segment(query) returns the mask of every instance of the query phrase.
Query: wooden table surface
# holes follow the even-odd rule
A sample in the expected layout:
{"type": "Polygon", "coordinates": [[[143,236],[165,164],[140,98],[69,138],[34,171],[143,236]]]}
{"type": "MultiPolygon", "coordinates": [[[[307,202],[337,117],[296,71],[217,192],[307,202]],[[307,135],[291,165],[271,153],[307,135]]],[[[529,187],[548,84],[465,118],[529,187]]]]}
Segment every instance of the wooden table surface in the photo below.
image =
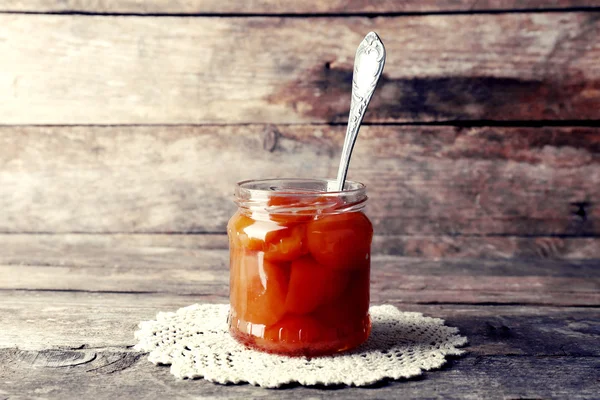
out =
{"type": "Polygon", "coordinates": [[[428,372],[416,379],[383,383],[370,388],[291,387],[279,390],[271,390],[245,385],[222,386],[201,380],[181,382],[170,375],[168,367],[156,366],[147,361],[146,356],[131,349],[135,342],[133,334],[139,321],[153,319],[158,311],[169,311],[198,302],[226,302],[228,290],[228,253],[223,238],[206,235],[164,237],[125,235],[108,238],[102,236],[4,235],[0,264],[0,398],[92,398],[101,399],[130,398],[145,399],[169,396],[180,398],[220,397],[233,398],[289,397],[300,398],[598,398],[600,391],[600,271],[597,260],[582,261],[449,259],[429,260],[377,254],[373,259],[372,304],[390,303],[403,309],[443,318],[469,339],[468,355],[450,360],[442,370],[428,372]]]}

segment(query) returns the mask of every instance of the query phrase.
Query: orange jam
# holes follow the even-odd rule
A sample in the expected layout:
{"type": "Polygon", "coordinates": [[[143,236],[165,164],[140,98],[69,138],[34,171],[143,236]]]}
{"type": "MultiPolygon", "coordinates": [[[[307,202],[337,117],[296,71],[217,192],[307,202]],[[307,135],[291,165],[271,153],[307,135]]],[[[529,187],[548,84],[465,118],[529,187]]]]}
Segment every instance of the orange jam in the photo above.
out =
{"type": "Polygon", "coordinates": [[[369,313],[370,249],[373,233],[372,224],[362,211],[367,199],[364,185],[347,181],[344,192],[326,192],[327,180],[278,179],[240,182],[236,189],[237,213],[229,220],[228,229],[230,252],[230,300],[229,331],[235,339],[252,348],[273,353],[297,356],[313,356],[331,354],[356,347],[367,339],[371,327],[369,313]]]}

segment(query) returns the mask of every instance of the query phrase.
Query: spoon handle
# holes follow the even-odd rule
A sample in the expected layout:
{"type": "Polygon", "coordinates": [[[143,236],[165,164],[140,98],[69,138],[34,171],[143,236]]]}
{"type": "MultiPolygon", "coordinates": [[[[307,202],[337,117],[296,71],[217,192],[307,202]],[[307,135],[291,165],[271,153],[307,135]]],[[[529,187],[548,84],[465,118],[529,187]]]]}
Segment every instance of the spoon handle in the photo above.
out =
{"type": "Polygon", "coordinates": [[[369,32],[360,44],[357,50],[355,58],[353,75],[351,104],[348,124],[335,186],[329,191],[342,191],[344,186],[351,155],[365,112],[381,75],[385,62],[386,54],[384,46],[377,34],[373,32],[369,32]]]}

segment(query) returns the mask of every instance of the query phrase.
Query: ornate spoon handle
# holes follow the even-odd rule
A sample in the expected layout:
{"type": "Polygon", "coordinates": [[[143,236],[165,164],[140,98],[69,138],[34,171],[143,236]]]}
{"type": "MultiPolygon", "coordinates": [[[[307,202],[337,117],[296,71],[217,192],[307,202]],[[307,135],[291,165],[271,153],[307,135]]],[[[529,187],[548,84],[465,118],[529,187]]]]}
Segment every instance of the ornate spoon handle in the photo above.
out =
{"type": "Polygon", "coordinates": [[[364,115],[383,70],[386,54],[383,44],[376,33],[370,31],[360,44],[356,53],[354,65],[351,103],[348,124],[337,177],[335,184],[328,187],[328,191],[342,191],[343,189],[352,152],[364,115]]]}

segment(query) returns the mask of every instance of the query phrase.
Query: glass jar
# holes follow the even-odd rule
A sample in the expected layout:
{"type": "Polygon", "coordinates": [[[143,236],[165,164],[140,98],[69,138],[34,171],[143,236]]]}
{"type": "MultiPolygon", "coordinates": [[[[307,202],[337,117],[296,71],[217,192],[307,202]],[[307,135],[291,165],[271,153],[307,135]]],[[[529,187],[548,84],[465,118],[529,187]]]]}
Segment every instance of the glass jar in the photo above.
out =
{"type": "Polygon", "coordinates": [[[301,356],[311,356],[331,354],[356,347],[367,339],[371,326],[369,314],[370,250],[373,233],[372,224],[363,212],[367,199],[365,185],[347,180],[343,192],[325,192],[329,181],[312,179],[272,179],[239,182],[234,195],[238,210],[228,223],[230,254],[230,298],[229,331],[234,338],[247,346],[272,353],[301,356]]]}

